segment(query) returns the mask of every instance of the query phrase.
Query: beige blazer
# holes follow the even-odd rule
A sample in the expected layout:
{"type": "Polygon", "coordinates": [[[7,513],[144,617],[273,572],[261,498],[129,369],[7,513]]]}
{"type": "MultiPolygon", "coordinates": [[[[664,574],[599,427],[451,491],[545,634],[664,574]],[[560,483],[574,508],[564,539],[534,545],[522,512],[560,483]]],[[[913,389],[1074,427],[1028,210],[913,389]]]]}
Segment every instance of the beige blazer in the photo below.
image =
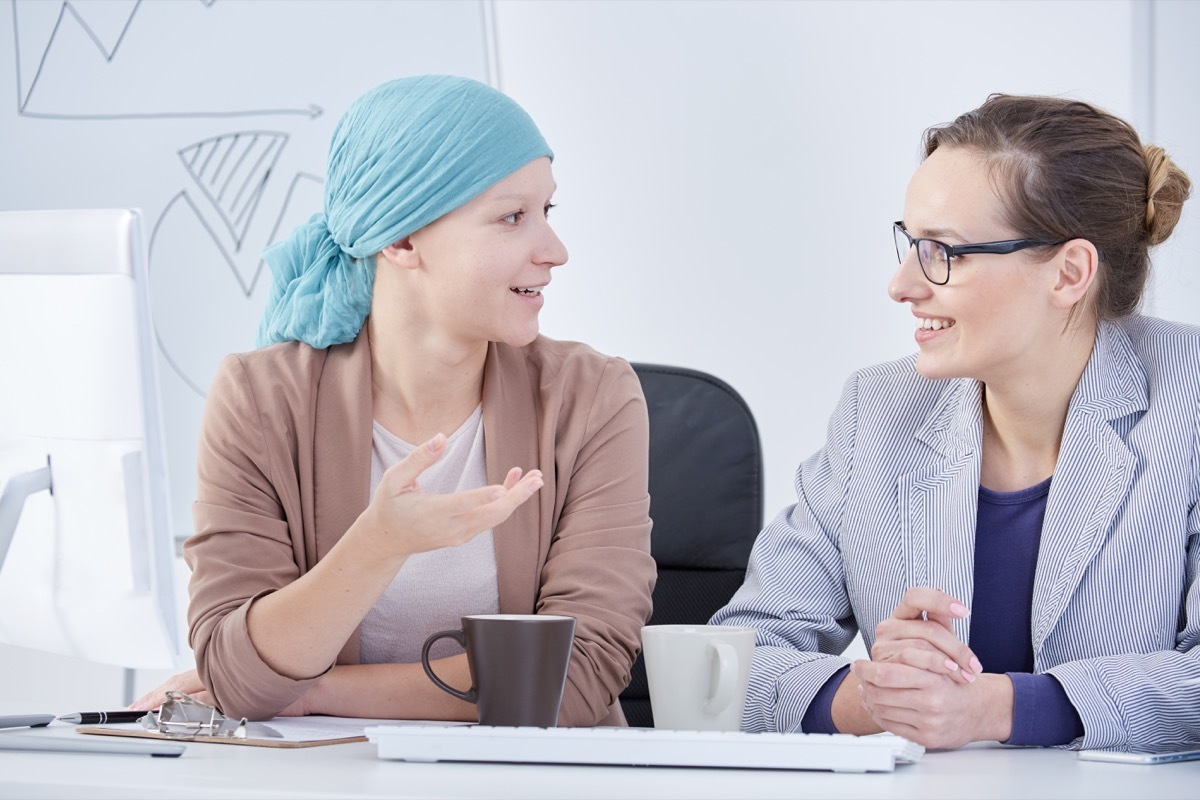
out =
{"type": "MultiPolygon", "coordinates": [[[[364,333],[353,342],[319,351],[294,341],[224,358],[207,399],[198,454],[198,483],[194,514],[196,533],[184,544],[185,559],[192,570],[189,612],[190,637],[201,679],[225,714],[268,719],[303,695],[320,676],[298,680],[276,673],[258,655],[247,633],[246,614],[254,600],[297,579],[319,562],[369,504],[372,421],[370,344],[364,333]]],[[[562,725],[625,724],[617,698],[627,683],[639,646],[640,628],[649,617],[656,570],[649,552],[648,422],[639,380],[626,361],[601,355],[585,345],[540,338],[522,349],[494,343],[489,348],[484,372],[483,413],[488,481],[500,484],[510,466],[541,469],[545,486],[495,530],[500,612],[562,614],[577,618],[576,637],[559,719],[562,725]]],[[[342,648],[338,664],[359,663],[358,632],[342,648]]]]}

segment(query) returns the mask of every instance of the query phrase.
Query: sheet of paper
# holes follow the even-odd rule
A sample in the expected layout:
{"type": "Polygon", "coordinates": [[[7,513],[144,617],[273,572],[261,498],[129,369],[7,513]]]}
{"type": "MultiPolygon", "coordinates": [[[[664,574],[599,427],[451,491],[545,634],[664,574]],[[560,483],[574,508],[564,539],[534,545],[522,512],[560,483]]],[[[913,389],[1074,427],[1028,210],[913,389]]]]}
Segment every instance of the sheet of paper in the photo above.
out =
{"type": "Polygon", "coordinates": [[[448,725],[469,724],[443,721],[415,720],[385,720],[361,718],[347,718],[324,716],[308,716],[306,717],[278,717],[268,720],[265,724],[282,734],[284,740],[300,742],[365,736],[365,727],[388,724],[447,726],[448,725]]]}

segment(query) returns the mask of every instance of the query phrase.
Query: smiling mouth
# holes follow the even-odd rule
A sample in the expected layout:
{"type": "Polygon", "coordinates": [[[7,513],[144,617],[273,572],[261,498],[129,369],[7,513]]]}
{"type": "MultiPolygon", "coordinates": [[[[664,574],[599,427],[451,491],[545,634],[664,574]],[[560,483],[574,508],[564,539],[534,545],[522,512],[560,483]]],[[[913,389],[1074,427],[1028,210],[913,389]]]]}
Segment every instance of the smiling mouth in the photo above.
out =
{"type": "Polygon", "coordinates": [[[924,330],[931,330],[935,331],[949,328],[954,326],[955,322],[951,320],[924,318],[917,318],[916,323],[918,328],[924,330]]]}
{"type": "Polygon", "coordinates": [[[541,288],[532,288],[510,287],[510,291],[525,297],[535,297],[541,295],[541,288]]]}

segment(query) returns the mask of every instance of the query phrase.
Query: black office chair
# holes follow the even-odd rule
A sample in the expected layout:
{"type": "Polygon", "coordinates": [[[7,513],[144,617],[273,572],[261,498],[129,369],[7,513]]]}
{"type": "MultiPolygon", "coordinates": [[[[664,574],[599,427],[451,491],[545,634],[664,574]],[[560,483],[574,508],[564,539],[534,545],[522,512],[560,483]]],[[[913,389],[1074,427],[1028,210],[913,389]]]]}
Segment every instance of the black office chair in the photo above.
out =
{"type": "MultiPolygon", "coordinates": [[[[659,569],[650,624],[705,624],[730,598],[743,581],[752,543],[762,526],[763,508],[762,456],[759,435],[753,415],[742,397],[723,380],[696,370],[661,365],[634,363],[649,408],[649,471],[650,515],[653,521],[651,549],[659,569]]],[[[652,727],[653,720],[644,665],[640,656],[633,666],[631,682],[619,698],[630,726],[652,727]]]]}

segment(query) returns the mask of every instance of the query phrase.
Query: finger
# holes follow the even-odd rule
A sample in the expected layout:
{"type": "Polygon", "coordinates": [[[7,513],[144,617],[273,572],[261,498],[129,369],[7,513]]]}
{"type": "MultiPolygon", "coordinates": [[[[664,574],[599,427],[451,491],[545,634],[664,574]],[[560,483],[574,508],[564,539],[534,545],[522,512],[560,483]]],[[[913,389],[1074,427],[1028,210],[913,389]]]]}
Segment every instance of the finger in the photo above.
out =
{"type": "Polygon", "coordinates": [[[145,694],[128,707],[132,710],[155,710],[166,700],[166,691],[179,691],[190,694],[203,690],[203,685],[195,668],[173,676],[145,694]]]}
{"type": "Polygon", "coordinates": [[[143,711],[150,711],[159,708],[165,700],[165,692],[156,689],[147,693],[133,702],[128,707],[129,710],[143,711]]]}
{"type": "Polygon", "coordinates": [[[438,433],[388,469],[381,480],[381,485],[387,484],[393,491],[397,491],[397,487],[405,487],[415,483],[420,475],[441,457],[446,445],[446,438],[444,434],[438,433]]]}
{"type": "Polygon", "coordinates": [[[521,468],[517,467],[513,467],[508,473],[503,483],[504,489],[512,489],[520,479],[522,474],[521,468]]]}
{"type": "Polygon", "coordinates": [[[851,670],[862,685],[884,689],[924,689],[944,680],[944,676],[904,664],[889,662],[880,663],[858,659],[851,666],[851,670]]]}
{"type": "Polygon", "coordinates": [[[540,471],[534,470],[524,476],[511,487],[492,485],[450,494],[434,494],[422,495],[419,501],[422,505],[423,513],[427,518],[462,518],[500,502],[516,497],[514,508],[530,496],[544,482],[540,471]]]}
{"type": "Polygon", "coordinates": [[[472,533],[494,527],[508,518],[514,510],[535,494],[545,484],[540,471],[534,470],[527,474],[510,489],[495,487],[490,496],[490,501],[485,504],[462,512],[456,518],[455,522],[472,533]]]}
{"type": "Polygon", "coordinates": [[[970,672],[964,672],[956,662],[939,650],[930,647],[927,642],[915,642],[918,646],[898,648],[881,659],[873,648],[872,652],[872,660],[877,662],[886,660],[925,670],[932,673],[946,676],[957,683],[966,683],[974,681],[977,676],[970,672]]]}
{"type": "Polygon", "coordinates": [[[900,619],[932,619],[952,631],[952,620],[966,618],[970,612],[962,602],[938,589],[926,587],[912,587],[907,590],[891,616],[900,619]]]}
{"type": "Polygon", "coordinates": [[[936,622],[918,619],[905,619],[891,618],[878,623],[876,630],[877,641],[872,648],[872,655],[875,659],[875,645],[880,648],[881,654],[891,652],[898,648],[921,647],[913,643],[920,641],[942,653],[965,671],[977,676],[983,672],[982,665],[971,649],[965,644],[948,628],[936,622]]]}
{"type": "Polygon", "coordinates": [[[882,703],[870,704],[864,700],[864,704],[872,718],[880,727],[889,732],[916,741],[912,737],[920,728],[924,720],[920,713],[910,708],[882,703]],[[900,730],[908,731],[908,735],[902,734],[900,730]]]}

